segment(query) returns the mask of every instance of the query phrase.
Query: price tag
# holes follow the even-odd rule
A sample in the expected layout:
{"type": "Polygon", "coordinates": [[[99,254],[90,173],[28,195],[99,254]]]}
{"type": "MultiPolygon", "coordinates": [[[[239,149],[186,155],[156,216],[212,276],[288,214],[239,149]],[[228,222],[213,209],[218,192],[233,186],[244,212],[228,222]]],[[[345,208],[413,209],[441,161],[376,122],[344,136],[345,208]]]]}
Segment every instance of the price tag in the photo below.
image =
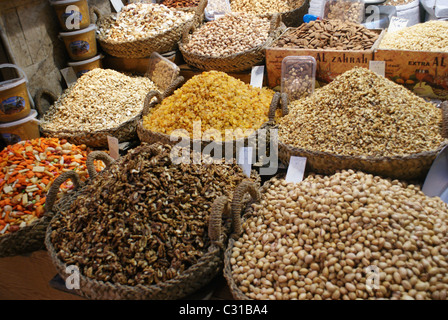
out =
{"type": "Polygon", "coordinates": [[[306,164],[307,158],[305,157],[299,157],[291,156],[285,179],[286,182],[290,182],[295,183],[301,182],[303,180],[306,164]]]}
{"type": "Polygon", "coordinates": [[[60,71],[68,87],[77,81],[77,77],[75,72],[72,67],[68,67],[68,68],[61,69],[60,71]]]}
{"type": "Polygon", "coordinates": [[[215,19],[213,20],[218,20],[218,19],[223,17],[226,15],[224,14],[214,14],[213,18],[215,19]]]}
{"type": "Polygon", "coordinates": [[[385,77],[385,72],[386,62],[384,61],[370,61],[369,64],[369,69],[374,72],[381,76],[385,77]]]}
{"type": "Polygon", "coordinates": [[[240,150],[239,155],[239,159],[238,163],[247,177],[250,177],[252,168],[252,147],[241,147],[240,150]]]}
{"type": "Polygon", "coordinates": [[[109,149],[110,155],[115,160],[119,158],[119,142],[117,138],[111,136],[107,136],[108,145],[109,149]]]}
{"type": "Polygon", "coordinates": [[[117,13],[120,12],[124,5],[122,1],[120,0],[110,0],[111,3],[117,13]]]}
{"type": "Polygon", "coordinates": [[[389,24],[388,31],[389,32],[393,32],[407,27],[409,21],[408,19],[396,17],[392,17],[389,24]]]}
{"type": "Polygon", "coordinates": [[[252,66],[250,85],[253,85],[251,86],[256,87],[261,88],[263,84],[264,70],[264,66],[254,66],[253,68],[252,66]]]}

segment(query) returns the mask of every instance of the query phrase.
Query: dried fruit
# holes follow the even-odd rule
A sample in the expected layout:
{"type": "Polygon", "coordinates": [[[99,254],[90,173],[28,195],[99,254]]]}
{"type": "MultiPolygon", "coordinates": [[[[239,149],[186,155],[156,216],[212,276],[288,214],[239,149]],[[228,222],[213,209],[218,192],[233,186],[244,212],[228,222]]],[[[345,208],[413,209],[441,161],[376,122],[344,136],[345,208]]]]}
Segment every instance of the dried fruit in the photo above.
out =
{"type": "Polygon", "coordinates": [[[212,131],[216,134],[209,139],[221,140],[225,138],[226,130],[234,130],[232,139],[246,136],[261,127],[268,119],[269,107],[274,93],[271,89],[253,87],[223,72],[213,71],[208,71],[194,77],[152,109],[149,114],[143,117],[143,125],[145,129],[166,134],[170,134],[181,135],[180,130],[185,130],[184,134],[193,138],[193,126],[195,121],[200,121],[201,134],[212,131]]]}

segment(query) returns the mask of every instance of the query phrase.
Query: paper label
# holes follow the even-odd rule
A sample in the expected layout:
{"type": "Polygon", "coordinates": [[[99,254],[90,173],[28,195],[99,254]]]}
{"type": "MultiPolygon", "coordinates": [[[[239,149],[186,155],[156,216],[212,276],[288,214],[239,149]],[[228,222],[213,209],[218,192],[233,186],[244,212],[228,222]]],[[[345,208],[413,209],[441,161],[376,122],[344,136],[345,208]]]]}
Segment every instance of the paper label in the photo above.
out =
{"type": "Polygon", "coordinates": [[[291,156],[285,179],[286,182],[298,183],[302,181],[304,176],[307,158],[305,157],[299,157],[291,156]]]}
{"type": "Polygon", "coordinates": [[[381,76],[385,77],[385,72],[386,62],[384,61],[370,61],[369,64],[369,69],[374,72],[381,76]]]}
{"type": "Polygon", "coordinates": [[[122,1],[120,0],[110,0],[111,3],[117,13],[120,12],[124,5],[122,1]]]}
{"type": "Polygon", "coordinates": [[[262,88],[263,84],[264,70],[264,66],[254,66],[253,68],[252,66],[250,85],[252,85],[254,87],[262,88]]]}
{"type": "Polygon", "coordinates": [[[239,159],[238,163],[247,177],[250,177],[252,168],[252,147],[241,147],[240,150],[239,155],[239,159]]]}
{"type": "Polygon", "coordinates": [[[111,136],[107,136],[108,145],[109,149],[110,156],[115,160],[119,158],[119,142],[117,138],[111,136]]]}
{"type": "Polygon", "coordinates": [[[407,27],[409,20],[404,18],[396,17],[392,17],[390,23],[389,22],[388,32],[393,32],[407,27]]]}
{"type": "Polygon", "coordinates": [[[61,69],[60,71],[68,87],[77,81],[77,77],[75,72],[72,67],[68,67],[68,68],[61,69]]]}

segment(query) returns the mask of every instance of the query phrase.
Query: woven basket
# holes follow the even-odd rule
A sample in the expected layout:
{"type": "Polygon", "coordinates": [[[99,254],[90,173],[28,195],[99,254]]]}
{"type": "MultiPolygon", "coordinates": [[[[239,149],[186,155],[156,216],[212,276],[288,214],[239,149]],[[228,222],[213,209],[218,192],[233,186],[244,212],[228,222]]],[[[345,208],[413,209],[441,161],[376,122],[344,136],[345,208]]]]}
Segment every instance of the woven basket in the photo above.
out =
{"type": "Polygon", "coordinates": [[[232,295],[235,300],[252,300],[240,290],[232,275],[232,266],[230,262],[235,241],[242,235],[243,231],[242,226],[245,220],[245,217],[253,212],[252,204],[260,201],[261,195],[268,186],[269,184],[269,180],[260,188],[253,182],[245,180],[235,189],[231,205],[232,213],[232,233],[230,234],[228,243],[224,255],[224,265],[223,274],[232,295]],[[243,201],[247,195],[250,195],[250,200],[243,201]]]}
{"type": "Polygon", "coordinates": [[[190,27],[185,29],[180,42],[179,43],[179,49],[186,63],[201,70],[214,70],[226,72],[240,72],[248,70],[252,67],[264,61],[266,48],[278,37],[285,28],[281,21],[280,15],[275,15],[271,17],[271,25],[269,35],[267,39],[264,43],[244,52],[216,57],[214,57],[207,55],[201,55],[190,52],[185,49],[184,45],[188,43],[189,39],[189,33],[197,28],[190,23],[190,27]]]}
{"type": "MultiPolygon", "coordinates": [[[[221,157],[216,155],[212,155],[215,159],[220,158],[237,158],[240,147],[245,147],[249,146],[262,148],[261,144],[265,142],[267,146],[270,146],[270,130],[273,126],[273,121],[275,114],[275,107],[278,102],[276,93],[274,95],[270,107],[270,113],[273,112],[273,116],[269,115],[270,121],[266,122],[258,129],[248,136],[244,138],[226,141],[201,140],[177,137],[166,134],[153,131],[144,128],[143,123],[143,117],[147,115],[151,109],[158,105],[163,100],[165,96],[153,91],[152,95],[157,97],[157,99],[153,101],[144,108],[142,118],[138,123],[137,134],[141,142],[145,142],[151,144],[159,142],[164,144],[175,145],[199,152],[214,150],[220,150],[221,157]],[[262,133],[266,133],[266,141],[262,141],[259,138],[262,133]]],[[[267,154],[270,154],[270,150],[267,150],[267,154]]],[[[168,93],[172,91],[167,89],[168,93]]]]}
{"type": "MultiPolygon", "coordinates": [[[[445,140],[437,149],[429,151],[403,156],[376,157],[372,156],[355,156],[341,155],[325,152],[308,150],[281,143],[281,137],[279,137],[278,148],[278,152],[279,160],[287,166],[291,156],[306,157],[307,161],[306,170],[309,172],[313,172],[321,174],[333,174],[340,170],[349,169],[358,170],[387,178],[403,180],[419,180],[424,179],[437,155],[448,143],[448,139],[445,140]]],[[[448,115],[448,111],[443,112],[443,124],[447,123],[448,115]]],[[[283,103],[284,116],[287,112],[287,106],[283,103]]],[[[448,137],[448,129],[443,133],[444,139],[448,137]]]]}
{"type": "MultiPolygon", "coordinates": [[[[203,13],[208,1],[205,0],[197,7],[190,10],[194,12],[194,16],[189,20],[153,37],[148,37],[144,39],[129,41],[112,41],[107,39],[103,39],[100,34],[96,37],[102,49],[108,54],[115,57],[124,58],[144,58],[149,57],[151,53],[155,52],[162,53],[177,50],[178,42],[185,28],[191,24],[196,25],[203,13]]],[[[107,29],[115,22],[116,12],[97,20],[97,28],[107,29]]]]}
{"type": "MultiPolygon", "coordinates": [[[[83,131],[79,130],[75,131],[71,131],[67,130],[63,131],[54,131],[41,129],[42,135],[48,137],[56,137],[60,139],[65,139],[71,143],[79,145],[84,144],[89,147],[94,148],[104,148],[108,146],[107,136],[109,136],[117,138],[119,142],[123,142],[130,141],[137,138],[137,129],[138,123],[142,116],[144,107],[152,99],[153,95],[152,91],[147,94],[145,98],[144,105],[140,113],[132,118],[120,124],[119,126],[112,128],[94,131],[83,131]]],[[[181,84],[184,78],[179,76],[172,82],[171,86],[177,86],[181,84]]]]}
{"type": "MultiPolygon", "coordinates": [[[[78,187],[81,183],[78,175],[73,171],[69,171],[61,174],[54,180],[46,196],[45,209],[44,215],[29,225],[19,229],[18,231],[0,236],[0,257],[12,256],[34,252],[45,248],[44,240],[47,227],[54,213],[54,207],[61,184],[68,179],[72,180],[75,187],[78,187]]],[[[58,202],[62,202],[70,194],[65,194],[58,202]]]]}
{"type": "MultiPolygon", "coordinates": [[[[73,289],[73,293],[89,299],[100,300],[141,300],[154,299],[158,300],[177,299],[182,299],[195,292],[206,285],[217,275],[222,271],[223,264],[224,244],[227,240],[227,236],[230,226],[230,204],[227,197],[221,196],[215,200],[211,209],[211,213],[209,223],[208,234],[211,241],[206,253],[194,264],[177,277],[162,283],[147,286],[141,285],[131,286],[95,280],[87,277],[81,273],[79,276],[79,289],[73,289]]],[[[57,253],[51,241],[51,235],[53,231],[50,224],[47,229],[45,237],[45,245],[52,261],[58,273],[62,278],[65,281],[69,275],[66,272],[67,265],[57,257],[57,253]]],[[[56,221],[70,206],[82,190],[82,188],[75,190],[71,199],[58,206],[52,221],[56,221]]],[[[89,154],[89,166],[104,153],[98,152],[89,154]]]]}
{"type": "MultiPolygon", "coordinates": [[[[304,0],[303,4],[301,6],[294,9],[290,11],[280,13],[282,21],[285,25],[287,27],[296,27],[300,26],[303,22],[303,19],[304,15],[308,13],[310,2],[310,0],[304,0]]],[[[260,16],[264,17],[270,17],[273,15],[271,14],[267,14],[263,15],[260,16]]],[[[295,3],[295,0],[290,1],[295,3]]]]}

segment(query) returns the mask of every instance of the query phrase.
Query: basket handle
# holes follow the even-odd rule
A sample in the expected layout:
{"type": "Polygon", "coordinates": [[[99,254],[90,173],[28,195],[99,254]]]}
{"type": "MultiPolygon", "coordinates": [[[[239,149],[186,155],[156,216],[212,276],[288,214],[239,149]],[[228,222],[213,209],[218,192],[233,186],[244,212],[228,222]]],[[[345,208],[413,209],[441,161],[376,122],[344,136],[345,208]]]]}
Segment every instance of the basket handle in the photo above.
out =
{"type": "Polygon", "coordinates": [[[93,20],[93,16],[96,15],[96,21],[100,20],[102,16],[102,15],[98,7],[94,6],[91,6],[89,11],[90,19],[93,20]]]}
{"type": "Polygon", "coordinates": [[[42,106],[42,100],[43,96],[50,98],[52,104],[57,101],[58,98],[56,94],[49,90],[47,89],[42,88],[38,89],[35,95],[35,99],[36,103],[35,105],[37,112],[38,110],[39,115],[43,116],[45,112],[43,111],[42,106]]]}
{"type": "Polygon", "coordinates": [[[181,44],[185,44],[184,45],[188,44],[189,40],[188,34],[189,36],[190,32],[193,33],[196,29],[194,21],[191,21],[185,28],[182,33],[181,40],[181,44]]]}
{"type": "Polygon", "coordinates": [[[289,113],[288,106],[288,96],[286,93],[282,93],[276,92],[273,97],[270,104],[268,118],[270,123],[274,123],[275,121],[275,114],[277,109],[281,106],[282,114],[283,117],[289,113]]]}
{"type": "Polygon", "coordinates": [[[271,38],[275,36],[274,35],[275,32],[279,27],[282,21],[281,15],[279,13],[275,13],[271,18],[270,22],[270,26],[269,35],[271,38]]]}
{"type": "Polygon", "coordinates": [[[442,112],[442,137],[444,138],[448,138],[448,101],[445,101],[440,104],[440,108],[442,112]]]}
{"type": "Polygon", "coordinates": [[[99,160],[103,161],[106,165],[106,168],[110,166],[115,160],[103,151],[92,151],[87,155],[86,164],[89,176],[91,179],[95,177],[98,174],[95,168],[94,162],[95,160],[99,160]]]}
{"type": "Polygon", "coordinates": [[[72,170],[70,171],[64,172],[54,179],[52,184],[50,187],[49,191],[47,193],[45,203],[45,211],[48,212],[52,211],[54,205],[56,201],[58,192],[60,187],[66,180],[71,179],[74,185],[74,190],[77,190],[81,184],[79,175],[74,171],[72,170]]]}
{"type": "Polygon", "coordinates": [[[223,235],[222,226],[223,217],[230,217],[230,204],[228,198],[225,196],[221,196],[216,199],[212,205],[211,210],[209,221],[208,234],[212,244],[216,245],[224,249],[224,246],[222,236],[223,235]]]}
{"type": "Polygon", "coordinates": [[[241,215],[243,204],[243,200],[246,193],[249,193],[253,200],[256,202],[260,201],[261,196],[256,184],[252,181],[246,179],[241,182],[234,191],[231,205],[232,215],[233,232],[232,237],[238,237],[242,232],[242,224],[241,215]]]}
{"type": "Polygon", "coordinates": [[[289,112],[288,105],[289,102],[288,95],[287,93],[282,93],[281,96],[281,101],[282,112],[282,116],[286,116],[289,112]]]}
{"type": "Polygon", "coordinates": [[[163,94],[156,90],[151,90],[146,96],[144,102],[144,106],[142,112],[143,117],[149,113],[151,104],[151,100],[156,96],[159,104],[163,99],[163,94]]]}
{"type": "Polygon", "coordinates": [[[165,98],[169,96],[184,82],[185,78],[182,76],[178,76],[173,81],[166,89],[163,93],[161,97],[165,98]]]}

